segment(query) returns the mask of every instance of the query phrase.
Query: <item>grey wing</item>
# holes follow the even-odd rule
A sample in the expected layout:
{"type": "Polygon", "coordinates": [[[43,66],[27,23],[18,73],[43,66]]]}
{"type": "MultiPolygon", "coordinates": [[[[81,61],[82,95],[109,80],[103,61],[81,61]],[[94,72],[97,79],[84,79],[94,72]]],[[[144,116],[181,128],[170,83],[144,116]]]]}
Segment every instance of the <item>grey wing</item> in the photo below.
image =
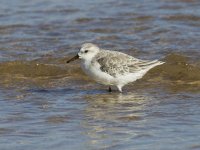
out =
{"type": "Polygon", "coordinates": [[[151,61],[147,60],[134,59],[130,65],[129,63],[129,71],[131,72],[135,72],[137,70],[143,70],[150,69],[156,66],[165,63],[157,60],[155,60],[151,61]]]}
{"type": "Polygon", "coordinates": [[[106,51],[108,52],[97,56],[97,58],[96,59],[100,66],[101,71],[105,72],[109,74],[114,77],[115,77],[118,75],[123,75],[127,73],[134,73],[138,71],[144,70],[163,63],[157,60],[152,61],[146,60],[141,60],[128,55],[120,52],[114,52],[106,51]]]}
{"type": "Polygon", "coordinates": [[[138,67],[133,65],[134,66],[130,66],[132,61],[131,58],[132,57],[127,57],[128,55],[127,56],[123,54],[121,55],[109,54],[111,55],[104,56],[97,58],[97,62],[98,62],[100,66],[100,70],[109,74],[114,77],[116,77],[118,75],[122,75],[126,73],[130,73],[128,72],[136,70],[138,69],[138,67]]]}

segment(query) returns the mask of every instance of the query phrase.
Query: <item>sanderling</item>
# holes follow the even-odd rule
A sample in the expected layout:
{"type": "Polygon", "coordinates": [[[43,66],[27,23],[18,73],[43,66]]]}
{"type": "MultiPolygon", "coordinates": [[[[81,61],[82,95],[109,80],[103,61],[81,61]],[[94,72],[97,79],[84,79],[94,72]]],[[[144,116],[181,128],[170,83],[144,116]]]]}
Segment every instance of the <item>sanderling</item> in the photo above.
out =
{"type": "Polygon", "coordinates": [[[86,43],[82,45],[80,50],[77,55],[72,58],[66,62],[68,63],[77,59],[81,59],[81,67],[83,71],[97,82],[101,84],[108,85],[109,85],[109,90],[111,93],[111,86],[113,85],[117,87],[120,92],[122,92],[122,87],[127,84],[141,78],[151,69],[156,66],[163,64],[164,62],[156,60],[151,61],[138,59],[126,54],[116,51],[105,50],[100,48],[96,45],[91,43],[86,43]]]}

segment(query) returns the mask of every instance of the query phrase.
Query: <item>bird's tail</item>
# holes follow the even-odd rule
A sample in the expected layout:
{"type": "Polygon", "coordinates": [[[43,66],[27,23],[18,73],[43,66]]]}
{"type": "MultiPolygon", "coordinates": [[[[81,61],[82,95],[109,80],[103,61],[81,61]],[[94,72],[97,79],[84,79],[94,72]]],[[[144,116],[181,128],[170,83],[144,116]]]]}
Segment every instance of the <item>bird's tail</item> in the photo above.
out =
{"type": "Polygon", "coordinates": [[[153,60],[155,61],[150,61],[148,64],[149,67],[152,68],[156,66],[164,64],[166,62],[164,62],[157,60],[153,60]]]}
{"type": "Polygon", "coordinates": [[[140,64],[140,67],[144,70],[148,71],[156,66],[164,64],[166,62],[163,62],[158,60],[154,60],[152,61],[146,61],[140,64]]]}

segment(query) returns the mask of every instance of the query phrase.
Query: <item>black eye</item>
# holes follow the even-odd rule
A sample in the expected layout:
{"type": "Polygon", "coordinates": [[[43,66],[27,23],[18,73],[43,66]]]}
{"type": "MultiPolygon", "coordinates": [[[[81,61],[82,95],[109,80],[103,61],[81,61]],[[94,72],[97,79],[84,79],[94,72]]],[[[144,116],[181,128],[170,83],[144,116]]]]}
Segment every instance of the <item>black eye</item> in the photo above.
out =
{"type": "Polygon", "coordinates": [[[86,53],[89,51],[87,50],[83,51],[86,53]]]}

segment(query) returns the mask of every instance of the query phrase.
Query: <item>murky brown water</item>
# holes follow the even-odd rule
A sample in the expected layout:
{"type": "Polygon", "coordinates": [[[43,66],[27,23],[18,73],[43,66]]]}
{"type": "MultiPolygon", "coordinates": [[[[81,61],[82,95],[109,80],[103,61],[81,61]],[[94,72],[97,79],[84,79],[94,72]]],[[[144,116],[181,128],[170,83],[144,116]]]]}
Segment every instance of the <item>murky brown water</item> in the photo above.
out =
{"type": "Polygon", "coordinates": [[[196,0],[136,1],[126,0],[121,2],[114,0],[105,1],[89,0],[83,2],[79,0],[59,0],[55,1],[51,0],[19,1],[20,0],[6,1],[2,0],[0,6],[0,149],[8,150],[13,149],[19,150],[24,149],[61,149],[124,149],[128,150],[137,149],[178,149],[200,149],[200,117],[200,66],[200,2],[196,0]],[[71,64],[65,64],[66,60],[76,53],[83,42],[93,42],[104,48],[118,50],[143,59],[162,59],[166,63],[151,70],[140,80],[125,86],[123,95],[116,91],[107,93],[107,87],[97,84],[84,75],[80,68],[78,61],[71,64]]]}

